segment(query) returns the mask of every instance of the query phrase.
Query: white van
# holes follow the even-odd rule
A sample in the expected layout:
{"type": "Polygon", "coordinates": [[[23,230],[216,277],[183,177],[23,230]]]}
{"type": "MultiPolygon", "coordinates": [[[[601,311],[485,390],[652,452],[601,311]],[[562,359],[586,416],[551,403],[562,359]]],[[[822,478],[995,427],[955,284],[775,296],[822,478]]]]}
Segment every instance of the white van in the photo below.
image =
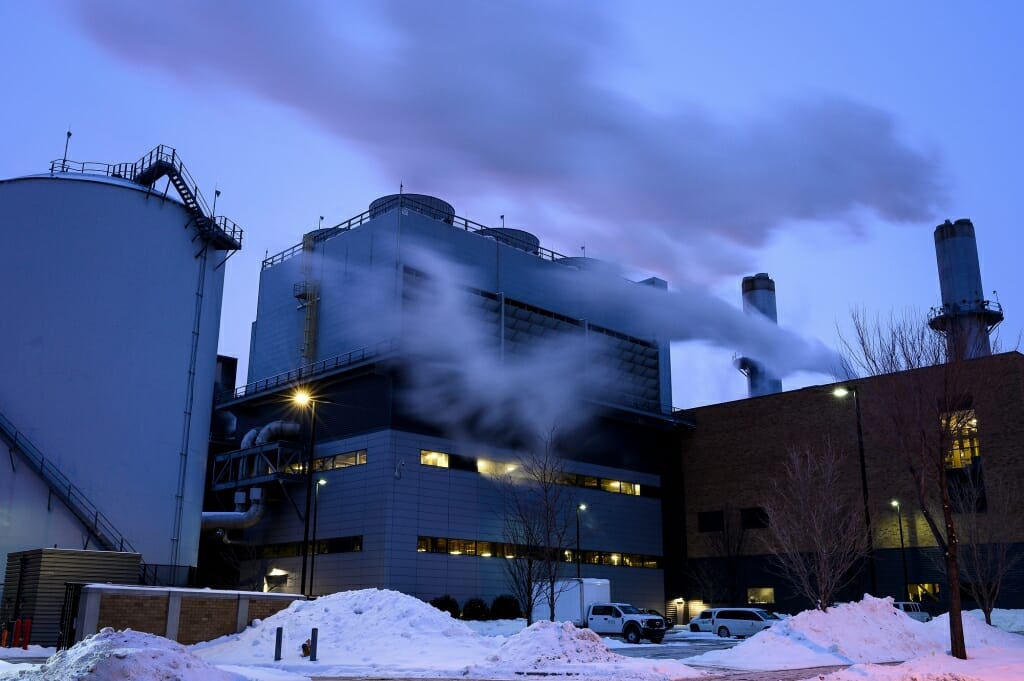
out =
{"type": "Polygon", "coordinates": [[[910,617],[921,622],[927,622],[931,620],[932,616],[921,608],[920,604],[916,602],[895,601],[893,605],[896,609],[901,611],[910,617]]]}
{"type": "Polygon", "coordinates": [[[732,636],[743,637],[751,636],[781,621],[779,617],[760,608],[721,608],[712,611],[711,622],[711,631],[722,637],[728,637],[732,636]]]}

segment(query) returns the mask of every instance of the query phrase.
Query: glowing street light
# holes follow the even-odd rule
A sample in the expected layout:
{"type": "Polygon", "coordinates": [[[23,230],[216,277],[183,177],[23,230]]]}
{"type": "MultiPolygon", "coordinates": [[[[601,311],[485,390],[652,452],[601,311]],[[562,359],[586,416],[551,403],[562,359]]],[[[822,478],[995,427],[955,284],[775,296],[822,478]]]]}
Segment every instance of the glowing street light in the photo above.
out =
{"type": "Polygon", "coordinates": [[[306,499],[303,538],[301,548],[301,568],[300,591],[303,595],[308,595],[306,591],[306,579],[310,529],[310,515],[314,492],[313,487],[313,464],[315,444],[316,416],[316,402],[308,389],[300,388],[292,395],[292,401],[298,408],[309,408],[309,435],[305,468],[306,478],[306,499]]]}
{"type": "Polygon", "coordinates": [[[579,503],[576,509],[576,551],[575,556],[577,579],[581,579],[581,559],[580,536],[580,517],[582,512],[586,510],[587,506],[583,503],[579,503]]]}

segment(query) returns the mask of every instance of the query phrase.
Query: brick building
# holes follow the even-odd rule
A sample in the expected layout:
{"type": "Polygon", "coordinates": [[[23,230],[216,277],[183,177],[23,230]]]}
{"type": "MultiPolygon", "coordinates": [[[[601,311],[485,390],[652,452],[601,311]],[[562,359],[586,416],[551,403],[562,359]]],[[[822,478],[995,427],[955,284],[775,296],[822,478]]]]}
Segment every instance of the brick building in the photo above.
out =
{"type": "MultiPolygon", "coordinates": [[[[984,493],[979,514],[957,514],[958,522],[965,525],[969,515],[977,519],[987,541],[1008,545],[1011,555],[1024,546],[1024,502],[1021,494],[1024,466],[1024,357],[1017,351],[937,367],[791,391],[698,408],[691,413],[696,428],[682,433],[682,482],[686,509],[682,541],[687,568],[667,581],[667,597],[685,601],[691,614],[709,602],[766,604],[781,611],[807,607],[771,568],[766,543],[771,534],[761,510],[771,489],[770,481],[781,475],[783,456],[793,446],[818,446],[827,439],[840,451],[849,491],[866,500],[862,529],[870,523],[872,551],[841,600],[854,599],[869,591],[899,599],[904,590],[904,559],[908,595],[936,612],[948,608],[948,592],[939,550],[924,518],[890,413],[912,399],[932,409],[918,420],[925,425],[934,418],[934,433],[954,431],[943,442],[948,474],[953,481],[972,471],[980,476],[984,493]],[[960,390],[950,406],[939,410],[944,385],[950,384],[951,367],[957,367],[960,390]],[[836,387],[848,388],[846,398],[833,395],[836,387]]],[[[998,607],[1022,607],[1024,593],[1011,587],[1022,582],[1019,573],[1008,576],[998,607]]],[[[978,607],[964,594],[964,608],[978,607]]]]}

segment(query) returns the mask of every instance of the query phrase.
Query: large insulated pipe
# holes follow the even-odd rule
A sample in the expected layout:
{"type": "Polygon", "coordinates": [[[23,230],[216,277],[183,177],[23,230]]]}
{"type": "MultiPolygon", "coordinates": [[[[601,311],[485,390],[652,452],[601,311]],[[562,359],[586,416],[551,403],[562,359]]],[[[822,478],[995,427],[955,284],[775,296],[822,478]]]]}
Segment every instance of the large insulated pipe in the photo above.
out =
{"type": "Polygon", "coordinates": [[[298,436],[301,431],[301,426],[299,423],[279,420],[268,423],[260,430],[254,441],[254,445],[259,446],[275,440],[284,439],[292,439],[298,436]]]}
{"type": "MultiPolygon", "coordinates": [[[[201,516],[201,530],[206,531],[218,529],[244,529],[255,526],[262,518],[264,514],[264,506],[262,502],[262,489],[253,487],[249,492],[250,505],[248,510],[231,512],[203,512],[201,516]]],[[[241,491],[241,502],[244,503],[245,493],[241,491]]],[[[236,494],[236,502],[240,501],[236,494]]]]}
{"type": "Polygon", "coordinates": [[[980,268],[974,227],[970,219],[959,219],[954,222],[948,220],[935,228],[934,237],[942,306],[931,311],[929,325],[945,335],[949,359],[967,359],[991,355],[990,331],[1003,320],[1003,314],[999,304],[986,300],[982,286],[980,268]]]}
{"type": "MultiPolygon", "coordinates": [[[[777,324],[775,284],[766,272],[744,277],[742,281],[742,304],[744,312],[748,314],[759,314],[777,324]]],[[[748,396],[754,397],[782,392],[782,381],[773,375],[758,361],[745,357],[739,357],[735,363],[738,369],[748,377],[748,396]]]]}

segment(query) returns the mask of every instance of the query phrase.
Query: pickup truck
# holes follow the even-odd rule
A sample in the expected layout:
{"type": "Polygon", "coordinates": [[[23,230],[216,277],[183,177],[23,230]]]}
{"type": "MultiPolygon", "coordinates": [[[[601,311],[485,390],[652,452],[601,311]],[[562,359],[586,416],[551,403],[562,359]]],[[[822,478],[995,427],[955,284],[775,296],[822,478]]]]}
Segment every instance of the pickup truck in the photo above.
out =
{"type": "Polygon", "coordinates": [[[601,635],[621,636],[628,643],[640,643],[641,639],[647,639],[654,643],[662,643],[666,630],[665,620],[658,616],[648,614],[631,605],[623,603],[593,603],[587,609],[586,627],[601,635]]]}

